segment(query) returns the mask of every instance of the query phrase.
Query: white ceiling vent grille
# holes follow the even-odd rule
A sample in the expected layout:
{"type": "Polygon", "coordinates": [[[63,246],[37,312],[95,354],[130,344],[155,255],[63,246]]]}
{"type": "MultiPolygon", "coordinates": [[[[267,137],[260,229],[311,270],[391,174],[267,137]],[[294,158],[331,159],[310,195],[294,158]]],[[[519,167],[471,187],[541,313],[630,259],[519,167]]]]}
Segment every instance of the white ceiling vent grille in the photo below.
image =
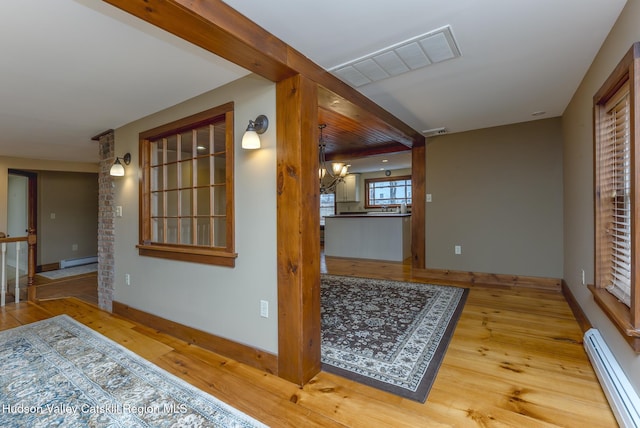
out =
{"type": "Polygon", "coordinates": [[[354,87],[359,87],[377,81],[421,68],[425,66],[461,56],[449,25],[425,34],[418,36],[332,68],[329,70],[337,76],[354,87]]]}

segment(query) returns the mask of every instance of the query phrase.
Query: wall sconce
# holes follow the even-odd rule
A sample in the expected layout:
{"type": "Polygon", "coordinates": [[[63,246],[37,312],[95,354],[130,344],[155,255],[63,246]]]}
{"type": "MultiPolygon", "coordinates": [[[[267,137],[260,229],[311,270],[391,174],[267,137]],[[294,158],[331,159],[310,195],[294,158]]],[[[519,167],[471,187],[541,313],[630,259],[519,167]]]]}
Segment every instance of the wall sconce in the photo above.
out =
{"type": "Polygon", "coordinates": [[[247,128],[243,136],[242,141],[242,149],[259,149],[261,145],[259,135],[257,134],[263,134],[267,130],[268,126],[268,118],[264,115],[259,115],[255,121],[250,120],[247,128]]]}
{"type": "MultiPolygon", "coordinates": [[[[120,161],[120,157],[117,157],[116,160],[112,166],[110,170],[110,175],[113,176],[123,176],[125,175],[125,171],[124,167],[120,161]]],[[[123,161],[125,165],[129,165],[131,161],[131,155],[130,153],[126,153],[122,158],[122,162],[123,161]]]]}

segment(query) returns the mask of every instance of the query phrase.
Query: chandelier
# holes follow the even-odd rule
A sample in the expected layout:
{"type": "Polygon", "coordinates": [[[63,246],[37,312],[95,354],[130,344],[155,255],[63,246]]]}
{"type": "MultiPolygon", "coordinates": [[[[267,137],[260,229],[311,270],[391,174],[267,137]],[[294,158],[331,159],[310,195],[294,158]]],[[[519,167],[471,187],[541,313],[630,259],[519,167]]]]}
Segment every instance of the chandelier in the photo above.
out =
{"type": "Polygon", "coordinates": [[[324,124],[320,124],[319,127],[320,131],[319,148],[319,172],[320,192],[321,194],[334,193],[337,183],[344,182],[344,178],[348,173],[348,165],[338,162],[334,162],[327,166],[326,155],[326,143],[323,136],[323,129],[328,125],[324,124]]]}

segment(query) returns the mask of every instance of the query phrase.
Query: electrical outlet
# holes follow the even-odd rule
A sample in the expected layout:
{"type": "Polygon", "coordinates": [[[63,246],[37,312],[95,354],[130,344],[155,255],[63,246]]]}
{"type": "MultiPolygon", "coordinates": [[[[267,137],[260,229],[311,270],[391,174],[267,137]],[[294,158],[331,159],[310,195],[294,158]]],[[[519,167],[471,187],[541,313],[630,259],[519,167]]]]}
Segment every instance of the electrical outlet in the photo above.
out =
{"type": "Polygon", "coordinates": [[[131,285],[131,279],[130,274],[125,274],[125,283],[127,286],[131,285]]]}
{"type": "Polygon", "coordinates": [[[460,255],[462,253],[461,246],[462,245],[457,245],[454,247],[454,251],[456,255],[460,255]]]}
{"type": "Polygon", "coordinates": [[[123,215],[123,210],[122,206],[116,206],[116,217],[122,217],[123,215]]]}
{"type": "Polygon", "coordinates": [[[426,202],[430,203],[431,201],[432,203],[432,194],[426,194],[426,202]]]}
{"type": "Polygon", "coordinates": [[[266,318],[268,318],[268,301],[262,300],[260,302],[260,316],[266,318]]]}
{"type": "Polygon", "coordinates": [[[78,244],[72,244],[72,251],[78,251],[78,244]]]}

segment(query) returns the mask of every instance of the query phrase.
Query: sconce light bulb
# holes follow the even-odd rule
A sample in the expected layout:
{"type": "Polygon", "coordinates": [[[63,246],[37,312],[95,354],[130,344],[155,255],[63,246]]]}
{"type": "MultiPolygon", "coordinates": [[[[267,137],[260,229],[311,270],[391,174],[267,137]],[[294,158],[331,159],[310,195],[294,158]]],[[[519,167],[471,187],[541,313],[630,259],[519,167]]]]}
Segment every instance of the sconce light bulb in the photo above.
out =
{"type": "Polygon", "coordinates": [[[116,160],[112,166],[110,170],[110,175],[113,176],[123,176],[125,175],[125,171],[123,166],[120,161],[117,157],[116,160]]]}

